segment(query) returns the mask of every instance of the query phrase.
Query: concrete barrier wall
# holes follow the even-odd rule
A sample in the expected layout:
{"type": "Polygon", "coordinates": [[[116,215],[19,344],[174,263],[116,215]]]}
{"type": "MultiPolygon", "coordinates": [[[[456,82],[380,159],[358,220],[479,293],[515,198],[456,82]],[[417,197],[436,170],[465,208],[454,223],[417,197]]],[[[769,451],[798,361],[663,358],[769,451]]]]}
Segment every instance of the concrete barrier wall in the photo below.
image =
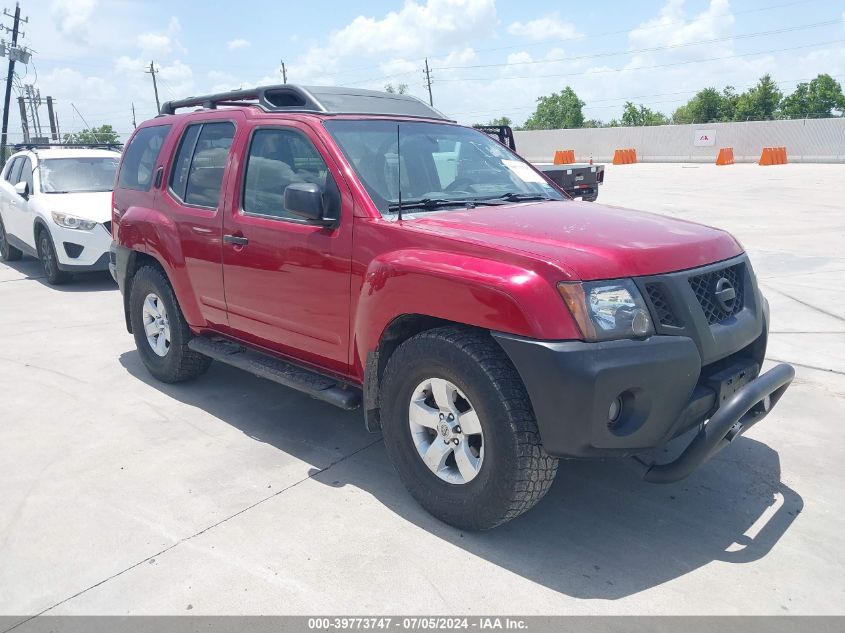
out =
{"type": "Polygon", "coordinates": [[[786,146],[790,162],[813,162],[836,163],[845,162],[845,118],[826,119],[763,121],[740,123],[713,123],[701,125],[668,125],[662,126],[526,131],[515,131],[516,150],[530,162],[552,162],[555,150],[574,149],[577,161],[582,162],[592,157],[595,161],[610,162],[615,148],[635,148],[640,162],[715,162],[719,147],[733,147],[736,162],[757,162],[763,147],[786,146]],[[714,145],[702,146],[695,144],[711,141],[714,145]],[[701,137],[706,135],[709,139],[702,142],[701,137]]]}

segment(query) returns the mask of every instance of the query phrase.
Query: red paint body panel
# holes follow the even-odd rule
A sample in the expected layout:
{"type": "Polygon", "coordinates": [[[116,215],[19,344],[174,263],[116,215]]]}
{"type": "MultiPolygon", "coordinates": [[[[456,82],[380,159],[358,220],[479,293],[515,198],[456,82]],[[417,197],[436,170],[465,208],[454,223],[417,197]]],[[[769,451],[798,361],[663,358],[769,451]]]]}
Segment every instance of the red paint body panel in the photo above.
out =
{"type": "Polygon", "coordinates": [[[736,256],[743,250],[727,232],[648,213],[572,201],[528,203],[423,214],[400,221],[383,219],[323,124],[321,114],[266,113],[249,107],[161,117],[143,125],[173,124],[158,161],[165,174],[160,188],[149,192],[115,190],[116,238],[120,244],[155,257],[168,274],[187,320],[195,332],[216,332],[361,382],[367,354],[375,349],[388,324],[404,314],[418,314],[544,340],[577,339],[581,334],[555,288],[558,281],[608,279],[656,274],[696,267],[736,256]],[[253,128],[268,126],[294,127],[309,138],[319,150],[339,187],[342,201],[340,223],[332,228],[244,215],[240,204],[244,161],[253,128]],[[227,163],[218,210],[192,209],[179,204],[166,189],[167,177],[183,128],[190,123],[223,119],[236,121],[237,130],[227,163]],[[227,233],[249,238],[248,246],[224,244],[222,238],[227,233]]]}

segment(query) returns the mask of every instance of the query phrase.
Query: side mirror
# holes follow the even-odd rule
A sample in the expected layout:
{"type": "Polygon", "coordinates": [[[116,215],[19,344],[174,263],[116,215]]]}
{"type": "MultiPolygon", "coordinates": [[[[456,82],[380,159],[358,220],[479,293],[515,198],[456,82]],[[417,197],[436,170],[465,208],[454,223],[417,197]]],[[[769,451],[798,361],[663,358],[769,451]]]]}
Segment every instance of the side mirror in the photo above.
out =
{"type": "Polygon", "coordinates": [[[284,206],[286,211],[292,214],[307,220],[318,221],[324,220],[324,207],[323,194],[319,186],[313,183],[306,183],[295,183],[287,186],[284,191],[284,206]]]}
{"type": "Polygon", "coordinates": [[[28,183],[22,181],[15,184],[14,188],[16,193],[24,199],[28,199],[29,195],[29,188],[28,183]]]}

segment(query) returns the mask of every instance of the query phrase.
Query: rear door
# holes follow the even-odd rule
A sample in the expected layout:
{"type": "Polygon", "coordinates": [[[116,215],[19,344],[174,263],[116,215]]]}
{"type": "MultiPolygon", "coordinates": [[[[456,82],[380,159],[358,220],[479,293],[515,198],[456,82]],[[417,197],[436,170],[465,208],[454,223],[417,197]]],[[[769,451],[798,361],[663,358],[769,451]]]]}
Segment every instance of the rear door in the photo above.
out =
{"type": "Polygon", "coordinates": [[[350,279],[352,235],[352,197],[338,169],[313,131],[304,123],[290,122],[282,125],[256,127],[236,151],[243,163],[233,180],[224,223],[223,266],[229,323],[234,334],[246,341],[344,373],[348,370],[350,279]],[[284,210],[284,191],[286,186],[298,182],[317,183],[324,192],[326,203],[340,219],[336,226],[325,226],[300,219],[284,210]]]}
{"type": "Polygon", "coordinates": [[[15,180],[20,173],[21,161],[21,157],[15,157],[7,163],[3,173],[3,179],[2,192],[0,195],[0,214],[2,214],[3,225],[7,234],[15,235],[12,230],[13,224],[13,220],[11,216],[10,209],[13,200],[16,195],[13,188],[15,180]]]}
{"type": "Polygon", "coordinates": [[[223,221],[220,202],[230,160],[230,150],[243,114],[236,112],[226,112],[204,118],[191,118],[181,130],[178,143],[170,164],[166,166],[166,185],[160,195],[159,208],[175,222],[180,238],[183,264],[203,317],[208,325],[220,329],[226,329],[227,319],[223,283],[221,236],[223,221]]]}

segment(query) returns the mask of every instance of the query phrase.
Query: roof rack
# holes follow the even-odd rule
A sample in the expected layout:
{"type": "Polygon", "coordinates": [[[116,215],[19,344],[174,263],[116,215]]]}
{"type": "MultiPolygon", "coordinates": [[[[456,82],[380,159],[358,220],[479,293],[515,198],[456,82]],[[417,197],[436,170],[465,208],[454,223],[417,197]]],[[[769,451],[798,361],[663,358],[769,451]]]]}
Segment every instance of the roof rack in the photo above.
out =
{"type": "Polygon", "coordinates": [[[301,86],[289,84],[281,84],[244,89],[165,102],[161,108],[161,115],[174,115],[177,109],[192,107],[215,109],[219,106],[256,106],[267,112],[300,112],[326,114],[368,114],[389,115],[446,120],[450,120],[437,110],[413,96],[361,89],[324,86],[301,86]]]}
{"type": "Polygon", "coordinates": [[[34,143],[18,143],[13,146],[15,151],[58,148],[67,149],[115,149],[119,150],[123,147],[123,143],[34,143]]]}

